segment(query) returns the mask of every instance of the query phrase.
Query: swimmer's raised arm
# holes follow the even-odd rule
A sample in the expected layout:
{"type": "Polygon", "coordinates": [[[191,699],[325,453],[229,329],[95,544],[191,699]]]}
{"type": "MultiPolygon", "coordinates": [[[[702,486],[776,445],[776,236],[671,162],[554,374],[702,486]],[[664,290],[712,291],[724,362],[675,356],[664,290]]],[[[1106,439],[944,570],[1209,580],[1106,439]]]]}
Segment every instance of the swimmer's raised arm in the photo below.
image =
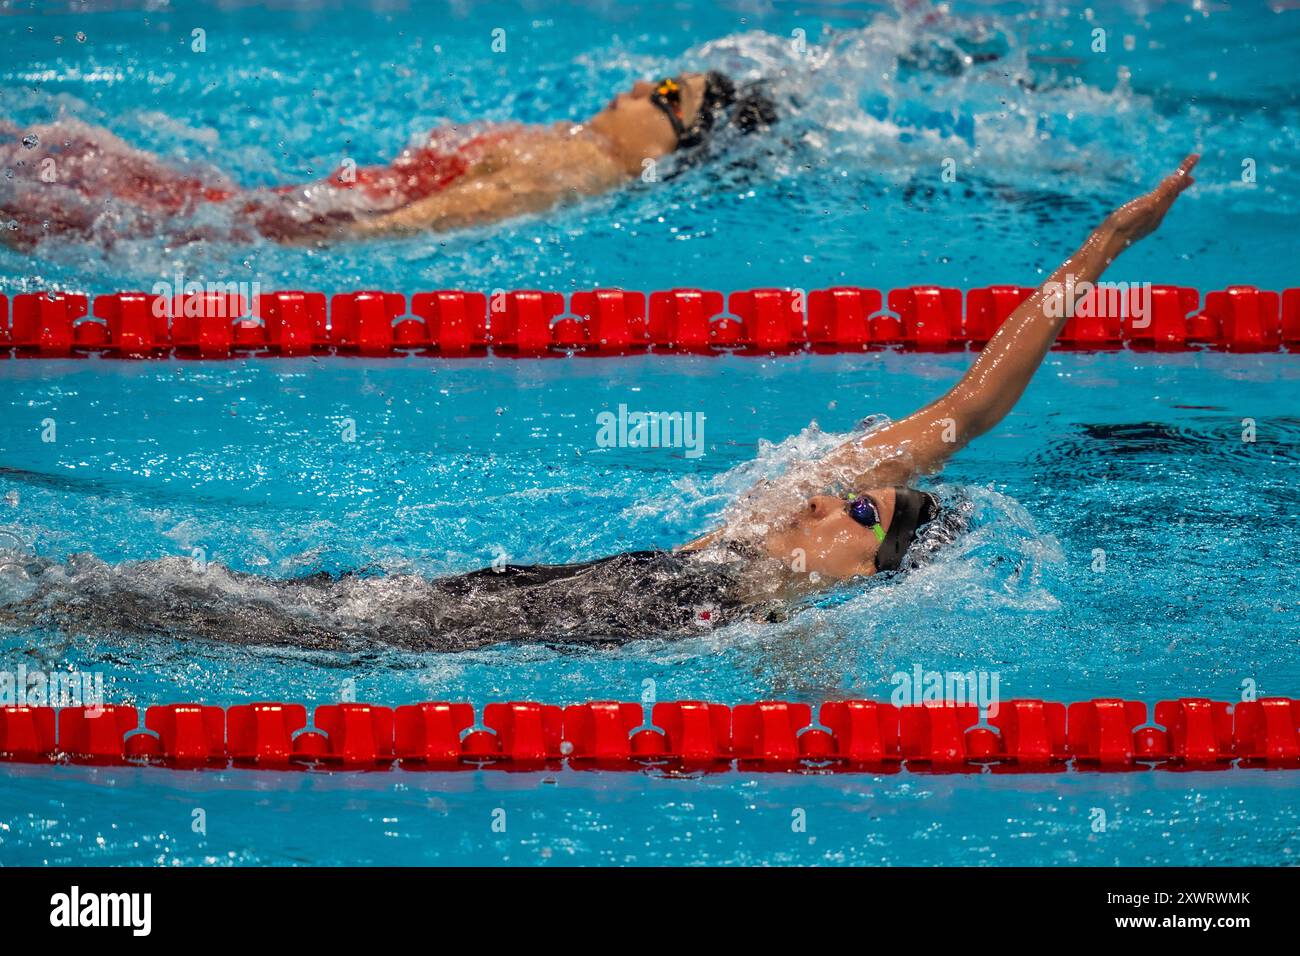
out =
{"type": "Polygon", "coordinates": [[[1048,315],[1044,303],[1068,284],[1094,283],[1126,248],[1154,231],[1179,195],[1194,182],[1191,173],[1200,156],[1190,155],[1151,192],[1117,208],[1049,278],[1007,318],[954,388],[919,411],[858,441],[844,444],[824,458],[818,476],[835,477],[854,474],[853,486],[858,489],[905,483],[915,475],[937,471],[952,454],[999,423],[1015,405],[1073,311],[1072,302],[1048,315]]]}
{"type": "MultiPolygon", "coordinates": [[[[1156,189],[1117,208],[1049,278],[1008,317],[957,384],[944,395],[918,411],[859,440],[846,442],[819,460],[792,469],[782,478],[753,488],[738,520],[741,524],[755,516],[763,523],[782,516],[801,500],[809,502],[798,512],[815,524],[829,503],[816,497],[830,490],[858,495],[906,484],[917,475],[936,471],[960,448],[998,424],[1016,403],[1073,311],[1069,300],[1051,314],[1044,308],[1047,299],[1068,283],[1096,282],[1115,258],[1129,246],[1155,230],[1179,194],[1193,183],[1191,172],[1200,157],[1191,154],[1156,189]]],[[[699,550],[727,537],[731,527],[723,527],[684,545],[683,550],[699,550]]]]}

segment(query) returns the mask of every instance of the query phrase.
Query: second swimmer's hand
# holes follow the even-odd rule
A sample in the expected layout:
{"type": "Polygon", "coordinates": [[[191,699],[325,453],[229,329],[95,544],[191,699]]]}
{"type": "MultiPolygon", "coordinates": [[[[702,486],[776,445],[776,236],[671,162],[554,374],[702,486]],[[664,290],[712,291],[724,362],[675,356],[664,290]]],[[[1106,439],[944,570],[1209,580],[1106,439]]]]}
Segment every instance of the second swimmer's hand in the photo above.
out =
{"type": "Polygon", "coordinates": [[[1163,180],[1155,189],[1124,204],[1109,215],[1101,228],[1109,233],[1110,245],[1115,255],[1156,230],[1179,195],[1195,182],[1191,174],[1200,157],[1196,154],[1189,154],[1177,169],[1163,180]]]}

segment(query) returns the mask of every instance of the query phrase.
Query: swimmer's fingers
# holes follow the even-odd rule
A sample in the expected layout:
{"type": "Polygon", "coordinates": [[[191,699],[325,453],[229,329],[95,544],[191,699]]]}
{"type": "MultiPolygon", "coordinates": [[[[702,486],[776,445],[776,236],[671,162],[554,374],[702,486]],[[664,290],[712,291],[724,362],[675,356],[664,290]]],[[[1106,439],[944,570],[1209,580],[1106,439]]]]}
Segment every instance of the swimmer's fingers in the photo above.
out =
{"type": "Polygon", "coordinates": [[[1129,245],[1148,235],[1157,228],[1177,197],[1194,182],[1191,172],[1200,158],[1198,154],[1190,154],[1182,162],[1177,169],[1163,180],[1154,190],[1123,205],[1108,217],[1106,226],[1117,234],[1123,241],[1123,245],[1129,245]]]}
{"type": "Polygon", "coordinates": [[[1194,183],[1191,171],[1199,160],[1199,155],[1191,154],[1185,158],[1177,169],[1163,180],[1147,198],[1150,204],[1149,219],[1145,221],[1138,220],[1142,228],[1133,239],[1141,238],[1153,232],[1161,223],[1164,217],[1180,194],[1194,183]]]}
{"type": "Polygon", "coordinates": [[[1177,169],[1163,180],[1152,194],[1159,201],[1168,208],[1178,196],[1196,182],[1191,174],[1200,158],[1199,154],[1189,154],[1182,162],[1177,169]]]}
{"type": "Polygon", "coordinates": [[[1184,158],[1178,169],[1161,184],[1173,189],[1175,196],[1196,182],[1191,174],[1201,156],[1193,153],[1184,158]]]}

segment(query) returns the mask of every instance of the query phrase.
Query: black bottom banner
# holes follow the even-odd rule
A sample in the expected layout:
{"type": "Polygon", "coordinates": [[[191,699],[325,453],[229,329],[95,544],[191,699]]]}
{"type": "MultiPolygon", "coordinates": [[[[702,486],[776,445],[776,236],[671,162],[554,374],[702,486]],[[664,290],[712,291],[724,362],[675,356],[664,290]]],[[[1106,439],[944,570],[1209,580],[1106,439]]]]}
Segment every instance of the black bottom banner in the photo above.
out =
{"type": "Polygon", "coordinates": [[[781,924],[806,928],[857,925],[863,932],[916,939],[977,928],[1064,934],[1068,938],[1197,932],[1227,941],[1254,930],[1282,931],[1294,922],[1298,871],[1282,869],[676,869],[260,869],[114,870],[88,869],[0,869],[0,912],[14,936],[77,933],[81,943],[93,938],[187,940],[205,937],[214,929],[247,930],[258,942],[292,941],[324,932],[329,942],[366,941],[406,928],[418,932],[437,927],[485,932],[493,939],[541,940],[554,931],[607,923],[640,932],[723,931],[732,939],[781,924]]]}

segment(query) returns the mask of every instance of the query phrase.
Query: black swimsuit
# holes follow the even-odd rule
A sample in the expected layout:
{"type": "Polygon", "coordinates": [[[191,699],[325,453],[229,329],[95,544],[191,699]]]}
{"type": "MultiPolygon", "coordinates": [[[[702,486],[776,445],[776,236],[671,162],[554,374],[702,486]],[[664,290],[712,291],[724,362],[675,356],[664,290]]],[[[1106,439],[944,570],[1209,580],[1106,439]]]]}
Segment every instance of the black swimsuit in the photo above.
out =
{"type": "Polygon", "coordinates": [[[197,570],[187,558],[108,564],[89,556],[76,556],[61,565],[35,558],[28,568],[34,589],[18,601],[0,602],[0,628],[40,628],[118,638],[152,634],[179,640],[206,638],[237,644],[328,650],[362,649],[383,645],[412,650],[462,651],[510,641],[599,645],[613,645],[641,638],[671,638],[699,632],[757,610],[741,598],[739,580],[749,560],[734,548],[708,554],[640,550],[577,564],[521,566],[509,565],[432,580],[411,574],[315,574],[293,580],[232,571],[216,564],[197,570]]]}
{"type": "Polygon", "coordinates": [[[577,564],[494,567],[435,581],[432,585],[448,599],[431,603],[430,610],[442,626],[464,638],[477,633],[486,639],[489,631],[497,641],[516,640],[607,644],[654,636],[675,636],[707,629],[730,620],[745,606],[737,595],[740,562],[709,559],[696,554],[665,551],[632,551],[577,564]]]}

